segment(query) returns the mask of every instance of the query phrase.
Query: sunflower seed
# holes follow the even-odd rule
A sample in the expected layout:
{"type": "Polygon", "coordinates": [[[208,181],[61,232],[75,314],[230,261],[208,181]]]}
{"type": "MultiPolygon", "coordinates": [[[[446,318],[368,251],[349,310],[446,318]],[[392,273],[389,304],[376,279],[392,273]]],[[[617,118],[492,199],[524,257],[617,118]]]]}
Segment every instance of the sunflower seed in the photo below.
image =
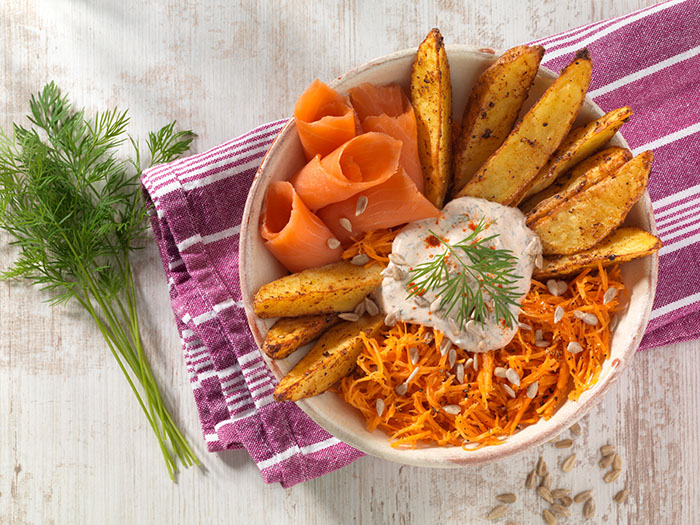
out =
{"type": "Polygon", "coordinates": [[[391,274],[391,268],[387,266],[379,274],[385,277],[391,274]]]}
{"type": "Polygon", "coordinates": [[[427,332],[429,333],[426,333],[423,339],[424,344],[430,344],[434,340],[434,336],[432,332],[427,332]]]}
{"type": "Polygon", "coordinates": [[[408,385],[406,383],[402,383],[395,387],[395,391],[397,395],[402,396],[406,394],[407,392],[408,385]]]}
{"type": "Polygon", "coordinates": [[[621,470],[622,468],[622,459],[620,455],[616,453],[613,457],[613,461],[612,466],[613,464],[613,469],[617,470],[621,470]]]}
{"type": "Polygon", "coordinates": [[[611,483],[615,481],[619,478],[621,472],[622,471],[613,469],[607,472],[603,479],[606,483],[611,483]]]}
{"type": "Polygon", "coordinates": [[[543,332],[541,329],[537,329],[535,332],[535,340],[542,340],[543,338],[543,332]]]}
{"type": "Polygon", "coordinates": [[[386,315],[384,323],[388,326],[394,326],[397,320],[398,320],[399,310],[395,310],[386,315]]]}
{"type": "Polygon", "coordinates": [[[368,297],[364,299],[364,301],[366,312],[371,316],[377,315],[379,313],[379,309],[377,305],[373,300],[368,297]]]}
{"type": "Polygon", "coordinates": [[[501,378],[505,378],[506,376],[506,368],[502,367],[495,367],[494,370],[494,375],[497,377],[501,378]]]}
{"type": "Polygon", "coordinates": [[[511,398],[515,398],[516,396],[516,395],[512,388],[506,384],[503,384],[503,388],[506,392],[511,398]]]}
{"type": "Polygon", "coordinates": [[[576,463],[576,454],[574,453],[568,457],[562,462],[561,469],[564,472],[570,472],[574,467],[576,463]]]}
{"type": "Polygon", "coordinates": [[[586,314],[583,312],[577,309],[573,311],[573,314],[576,319],[583,320],[586,314]]]}
{"type": "Polygon", "coordinates": [[[589,498],[585,503],[584,505],[583,512],[584,517],[588,519],[593,517],[595,514],[595,504],[593,499],[589,498]]]}
{"type": "Polygon", "coordinates": [[[406,384],[410,383],[416,376],[417,375],[419,371],[419,367],[416,367],[410,374],[406,380],[406,384]]]}
{"type": "Polygon", "coordinates": [[[366,254],[358,254],[351,259],[351,263],[354,265],[358,266],[362,266],[368,262],[369,262],[369,256],[366,254]]]}
{"type": "Polygon", "coordinates": [[[540,254],[538,254],[535,259],[534,263],[535,265],[538,269],[542,269],[544,265],[544,263],[543,256],[540,254]]]}
{"type": "Polygon", "coordinates": [[[518,325],[520,329],[527,331],[532,331],[532,326],[528,324],[521,322],[519,322],[518,325]]]}
{"type": "Polygon", "coordinates": [[[333,250],[338,248],[340,246],[340,242],[338,239],[334,238],[328,238],[327,243],[328,247],[333,250]]]}
{"type": "Polygon", "coordinates": [[[430,306],[430,302],[422,296],[420,295],[415,295],[413,299],[415,303],[419,306],[424,307],[428,307],[430,306]]]}
{"type": "Polygon", "coordinates": [[[536,478],[537,474],[535,470],[532,470],[528,475],[526,478],[525,485],[526,488],[531,489],[535,488],[536,482],[536,478]]]}
{"type": "Polygon", "coordinates": [[[560,503],[565,506],[568,507],[572,505],[573,501],[573,499],[569,496],[565,496],[560,498],[559,499],[560,503]]]}
{"type": "Polygon", "coordinates": [[[580,436],[581,434],[581,428],[579,424],[577,423],[576,423],[569,428],[569,429],[573,436],[580,436]]]}
{"type": "Polygon", "coordinates": [[[368,199],[366,196],[362,195],[357,199],[356,203],[355,216],[358,216],[362,214],[366,210],[368,203],[368,199]]]}
{"type": "Polygon", "coordinates": [[[456,322],[453,318],[448,318],[448,325],[450,329],[450,331],[454,334],[459,334],[460,331],[458,326],[456,322]]]}
{"type": "Polygon", "coordinates": [[[509,508],[505,505],[499,505],[495,507],[488,513],[487,518],[489,520],[495,520],[504,516],[509,508]]]}
{"type": "Polygon", "coordinates": [[[563,318],[565,314],[564,310],[561,306],[557,306],[554,313],[554,323],[559,323],[563,318]]]}
{"type": "Polygon", "coordinates": [[[479,364],[478,355],[478,354],[474,354],[473,357],[473,362],[472,364],[474,371],[478,371],[479,364]]]}
{"type": "Polygon", "coordinates": [[[516,494],[510,493],[504,493],[496,496],[496,499],[501,502],[511,504],[516,502],[517,498],[516,494]]]}
{"type": "Polygon", "coordinates": [[[617,315],[613,315],[610,324],[610,331],[613,332],[616,328],[619,322],[619,318],[617,315]]]}
{"type": "Polygon", "coordinates": [[[584,350],[583,349],[582,345],[577,342],[573,341],[568,343],[567,347],[567,351],[572,354],[577,354],[584,350]]]}
{"type": "Polygon", "coordinates": [[[366,309],[366,305],[364,301],[364,300],[357,304],[357,305],[353,311],[356,315],[361,316],[365,313],[366,309]]]}
{"type": "Polygon", "coordinates": [[[352,232],[352,224],[349,219],[343,217],[339,219],[339,223],[343,228],[349,232],[352,232]]]}
{"type": "Polygon", "coordinates": [[[564,488],[558,488],[551,491],[552,496],[556,499],[560,499],[571,494],[571,490],[564,488]]]}
{"type": "Polygon", "coordinates": [[[430,305],[429,310],[432,314],[440,310],[441,306],[441,300],[438,296],[430,305]]]}
{"type": "Polygon", "coordinates": [[[526,392],[526,396],[531,399],[534,399],[537,395],[539,387],[539,385],[538,381],[536,381],[529,386],[526,392]]]}
{"type": "Polygon", "coordinates": [[[547,525],[555,525],[557,524],[557,520],[552,511],[548,509],[544,509],[543,512],[543,516],[544,520],[547,525]]]}
{"type": "Polygon", "coordinates": [[[613,287],[609,287],[604,294],[603,299],[603,304],[605,305],[614,299],[615,299],[618,294],[618,290],[613,287]]]}
{"type": "Polygon", "coordinates": [[[535,345],[539,348],[544,348],[549,347],[551,343],[541,340],[539,340],[535,342],[535,345]]]}
{"type": "Polygon", "coordinates": [[[464,383],[464,379],[465,375],[464,366],[462,363],[458,363],[456,369],[456,376],[457,380],[460,384],[464,383]]]}
{"type": "Polygon", "coordinates": [[[551,295],[558,296],[559,294],[559,289],[557,281],[553,279],[549,279],[546,283],[547,288],[551,295]]]}
{"type": "Polygon", "coordinates": [[[540,497],[546,501],[551,504],[555,502],[550,491],[546,486],[541,485],[537,487],[536,492],[540,497]]]}
{"type": "Polygon", "coordinates": [[[543,458],[544,457],[540,457],[537,464],[536,469],[537,475],[541,477],[543,477],[547,472],[548,471],[546,463],[543,458]]]}
{"type": "Polygon", "coordinates": [[[612,445],[607,444],[600,447],[600,451],[602,456],[609,456],[613,454],[616,448],[612,445]]]}
{"type": "Polygon", "coordinates": [[[473,365],[473,358],[468,358],[464,365],[465,368],[468,368],[473,365]]]}
{"type": "Polygon", "coordinates": [[[451,348],[448,354],[448,360],[449,368],[453,368],[456,362],[457,357],[457,353],[455,349],[451,348]]]}
{"type": "Polygon", "coordinates": [[[409,357],[412,364],[414,365],[418,362],[419,358],[419,353],[417,348],[415,347],[410,347],[409,350],[409,357]]]}
{"type": "Polygon", "coordinates": [[[385,401],[381,398],[377,399],[375,406],[376,410],[376,411],[379,417],[381,417],[384,411],[385,407],[385,401]]]}
{"type": "Polygon", "coordinates": [[[342,313],[338,314],[338,318],[351,322],[355,322],[359,320],[360,317],[361,316],[355,313],[347,312],[346,313],[342,313]]]}
{"type": "Polygon", "coordinates": [[[482,340],[478,342],[477,348],[478,352],[484,352],[486,347],[486,345],[484,341],[482,340]]]}
{"type": "Polygon", "coordinates": [[[452,415],[456,415],[461,413],[461,407],[458,405],[453,405],[455,404],[451,405],[447,405],[443,407],[443,410],[447,413],[452,415]]]}
{"type": "Polygon", "coordinates": [[[445,337],[442,341],[440,347],[440,352],[441,356],[443,356],[447,354],[450,348],[452,343],[449,339],[445,337]]]}
{"type": "Polygon", "coordinates": [[[548,489],[551,489],[551,474],[548,472],[546,472],[542,479],[539,485],[548,489]]]}
{"type": "Polygon", "coordinates": [[[406,278],[407,274],[407,273],[398,266],[393,265],[392,270],[392,275],[395,280],[400,281],[406,278]]]}
{"type": "Polygon", "coordinates": [[[573,499],[577,503],[581,503],[586,501],[590,498],[592,494],[592,490],[587,490],[579,493],[575,495],[573,499]]]}
{"type": "Polygon", "coordinates": [[[558,503],[554,503],[551,507],[551,510],[558,515],[562,517],[565,517],[570,516],[570,512],[568,508],[558,503]]]}
{"type": "Polygon", "coordinates": [[[574,442],[570,439],[564,439],[559,441],[555,442],[555,447],[558,448],[570,448],[574,442]]]}
{"type": "Polygon", "coordinates": [[[622,490],[617,493],[614,497],[614,500],[619,504],[621,504],[625,502],[627,498],[628,494],[628,490],[627,488],[623,488],[622,490]]]}
{"type": "Polygon", "coordinates": [[[608,456],[604,456],[599,462],[599,467],[602,469],[606,469],[612,464],[614,457],[612,454],[608,456]]]}
{"type": "Polygon", "coordinates": [[[568,284],[564,281],[558,281],[557,283],[558,291],[558,295],[563,295],[568,289],[568,284]]]}
{"type": "Polygon", "coordinates": [[[598,319],[596,315],[591,313],[586,313],[583,318],[583,321],[587,324],[591,326],[596,326],[598,323],[598,319]]]}
{"type": "Polygon", "coordinates": [[[517,372],[517,371],[512,368],[508,368],[506,372],[506,379],[509,381],[514,385],[518,387],[520,386],[520,377],[517,372]]]}
{"type": "Polygon", "coordinates": [[[390,261],[394,263],[396,265],[407,265],[407,262],[403,256],[402,256],[398,253],[390,253],[388,257],[390,261]]]}
{"type": "Polygon", "coordinates": [[[475,330],[474,329],[474,321],[470,319],[464,326],[464,331],[468,331],[467,332],[475,330]]]}

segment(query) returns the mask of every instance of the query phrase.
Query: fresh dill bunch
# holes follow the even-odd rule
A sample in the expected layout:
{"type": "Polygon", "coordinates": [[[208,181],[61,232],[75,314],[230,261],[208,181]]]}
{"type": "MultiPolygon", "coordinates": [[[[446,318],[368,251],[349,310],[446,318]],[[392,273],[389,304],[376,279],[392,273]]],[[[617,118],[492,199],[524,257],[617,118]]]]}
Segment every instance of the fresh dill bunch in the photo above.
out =
{"type": "Polygon", "coordinates": [[[24,278],[50,292],[49,301],[54,304],[77,302],[88,312],[102,333],[156,435],[171,479],[177,470],[175,455],[186,467],[199,462],[164,404],[142,347],[130,255],[140,247],[147,227],[147,210],[141,194],[139,178],[142,168],[173,160],[188,150],[194,136],[190,131],[175,131],[175,121],[148,136],[146,142],[149,160],[143,165],[137,142],[127,135],[128,116],[126,111],[108,110],[88,119],[83,110],[75,111],[53,82],[30,100],[30,128],[14,123],[12,137],[0,130],[0,226],[9,233],[18,252],[14,265],[0,275],[1,279],[24,278]],[[132,159],[120,159],[117,152],[128,143],[135,149],[132,159]]]}
{"type": "Polygon", "coordinates": [[[440,308],[446,316],[456,308],[455,322],[460,326],[472,319],[482,325],[492,309],[497,322],[503,320],[511,329],[516,318],[508,307],[512,305],[519,306],[517,299],[521,295],[516,286],[519,277],[515,272],[517,260],[512,251],[505,249],[491,249],[492,241],[499,235],[493,235],[482,238],[478,237],[487,228],[483,218],[468,236],[459,242],[452,244],[446,242],[432,231],[428,231],[445,247],[443,252],[432,259],[415,267],[409,274],[408,298],[430,290],[440,298],[440,308]]]}

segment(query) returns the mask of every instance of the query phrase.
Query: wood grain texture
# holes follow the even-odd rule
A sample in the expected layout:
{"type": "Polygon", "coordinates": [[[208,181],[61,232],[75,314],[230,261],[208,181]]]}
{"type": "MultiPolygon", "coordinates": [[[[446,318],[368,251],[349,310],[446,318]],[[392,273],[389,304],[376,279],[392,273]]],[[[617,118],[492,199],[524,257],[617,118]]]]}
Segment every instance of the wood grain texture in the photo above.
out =
{"type": "MultiPolygon", "coordinates": [[[[405,467],[367,457],[338,472],[287,490],[262,484],[257,468],[242,451],[208,455],[204,450],[156,248],[150,245],[137,259],[138,287],[145,343],[168,402],[203,460],[204,468],[183,473],[176,484],[171,483],[144,418],[96,329],[77,308],[50,308],[39,291],[20,284],[0,283],[0,523],[314,523],[483,523],[497,493],[512,489],[520,497],[507,516],[519,523],[540,523],[542,508],[533,493],[522,488],[525,475],[542,452],[555,473],[554,486],[594,490],[597,508],[595,523],[699,523],[700,490],[699,342],[692,342],[638,354],[627,373],[583,422],[583,435],[574,441],[581,463],[573,472],[564,475],[553,465],[566,454],[548,445],[502,463],[461,470],[433,470],[405,467]],[[627,473],[613,485],[606,485],[597,466],[597,447],[607,442],[619,446],[627,473]],[[610,498],[626,483],[630,490],[629,503],[618,507],[610,498]]],[[[273,2],[169,0],[165,2],[32,0],[23,3],[3,2],[0,11],[1,127],[23,117],[29,96],[52,78],[88,111],[114,105],[130,107],[133,134],[139,135],[174,118],[199,134],[194,148],[200,151],[239,134],[256,125],[289,114],[296,96],[315,77],[327,80],[367,60],[398,49],[416,46],[431,27],[438,24],[447,41],[502,48],[652,4],[647,0],[587,1],[410,2],[400,8],[398,2],[273,2]]],[[[0,269],[7,267],[13,252],[0,237],[0,269]]],[[[580,504],[566,523],[583,523],[580,504]]]]}

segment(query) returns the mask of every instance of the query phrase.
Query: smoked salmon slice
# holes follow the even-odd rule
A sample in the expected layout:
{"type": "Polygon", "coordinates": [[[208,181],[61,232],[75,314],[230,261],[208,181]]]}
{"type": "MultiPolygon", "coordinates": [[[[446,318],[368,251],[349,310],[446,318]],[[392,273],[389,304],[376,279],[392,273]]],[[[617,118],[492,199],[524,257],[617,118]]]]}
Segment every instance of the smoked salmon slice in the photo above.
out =
{"type": "Polygon", "coordinates": [[[371,230],[394,227],[409,222],[438,216],[440,212],[416,187],[411,178],[402,170],[384,183],[364,191],[344,201],[332,204],[318,211],[318,215],[341,242],[346,243],[353,236],[371,230]],[[348,219],[353,231],[348,231],[341,223],[341,219],[348,219]],[[367,198],[365,210],[356,216],[356,212],[363,209],[362,201],[358,204],[358,199],[367,198]]]}
{"type": "Polygon", "coordinates": [[[265,198],[260,225],[260,232],[269,251],[291,272],[296,272],[309,268],[326,265],[341,260],[342,247],[330,248],[328,241],[334,237],[331,231],[315,214],[311,212],[294,190],[292,184],[287,181],[276,181],[269,185],[265,198]]]}
{"type": "Polygon", "coordinates": [[[317,155],[325,156],[349,140],[356,136],[358,128],[354,111],[347,99],[321,81],[316,78],[298,99],[295,105],[294,114],[297,129],[307,161],[312,159],[317,155]]]}
{"type": "Polygon", "coordinates": [[[384,133],[368,132],[353,138],[325,157],[316,156],[291,179],[294,189],[308,207],[313,211],[333,203],[342,201],[362,191],[386,182],[391,176],[397,173],[402,146],[401,142],[384,133]]]}
{"type": "Polygon", "coordinates": [[[363,83],[349,90],[350,101],[358,116],[362,123],[367,117],[385,114],[391,117],[397,117],[406,111],[406,102],[410,107],[410,102],[400,86],[396,84],[391,84],[384,86],[379,86],[369,83],[363,83]]]}

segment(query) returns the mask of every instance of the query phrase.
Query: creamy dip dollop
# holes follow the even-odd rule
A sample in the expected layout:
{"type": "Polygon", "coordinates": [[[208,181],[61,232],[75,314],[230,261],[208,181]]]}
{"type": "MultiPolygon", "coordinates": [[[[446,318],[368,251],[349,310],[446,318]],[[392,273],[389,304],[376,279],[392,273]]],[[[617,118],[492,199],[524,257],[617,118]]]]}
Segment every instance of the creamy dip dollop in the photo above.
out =
{"type": "Polygon", "coordinates": [[[509,305],[509,309],[516,320],[511,327],[497,319],[491,308],[483,324],[472,321],[459,326],[455,323],[459,310],[455,307],[447,314],[441,311],[431,313],[430,306],[438,298],[435,291],[427,289],[421,298],[409,298],[410,270],[443,253],[446,248],[431,235],[430,230],[450,245],[459,242],[471,234],[482,219],[487,227],[479,237],[498,236],[491,241],[494,248],[510,250],[517,259],[515,273],[518,277],[515,285],[518,296],[516,301],[519,305],[529,289],[535,260],[542,251],[539,237],[526,226],[524,214],[517,209],[474,197],[462,197],[452,201],[444,207],[439,217],[417,221],[408,225],[396,237],[392,245],[392,259],[387,268],[377,299],[389,321],[398,320],[434,327],[444,333],[456,346],[471,352],[483,352],[504,347],[514,336],[518,329],[517,320],[520,306],[509,305]]]}

